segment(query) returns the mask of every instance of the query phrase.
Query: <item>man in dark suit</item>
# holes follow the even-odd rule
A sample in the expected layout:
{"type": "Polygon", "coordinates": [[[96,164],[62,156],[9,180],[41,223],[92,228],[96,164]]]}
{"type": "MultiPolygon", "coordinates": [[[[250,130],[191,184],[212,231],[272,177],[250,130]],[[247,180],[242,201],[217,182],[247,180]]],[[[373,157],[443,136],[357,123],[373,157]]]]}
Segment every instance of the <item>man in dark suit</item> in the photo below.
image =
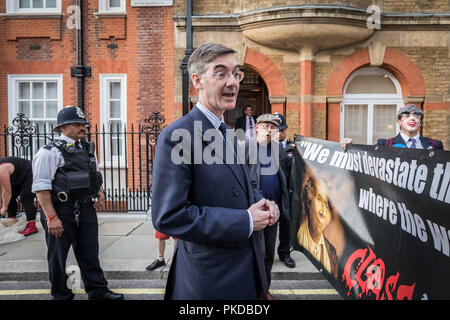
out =
{"type": "Polygon", "coordinates": [[[280,212],[274,202],[264,199],[257,189],[252,188],[246,167],[237,161],[232,129],[224,130],[223,113],[234,108],[243,74],[240,70],[235,51],[218,44],[205,44],[194,51],[189,59],[188,66],[192,82],[198,93],[199,101],[189,114],[176,121],[163,130],[158,139],[155,155],[152,179],[152,221],[158,231],[178,238],[166,285],[165,299],[250,299],[267,298],[267,284],[264,266],[264,244],[263,229],[277,222],[280,212]]]}
{"type": "MultiPolygon", "coordinates": [[[[420,135],[420,129],[422,125],[424,114],[416,105],[407,105],[400,109],[397,116],[398,117],[397,122],[400,128],[400,132],[397,136],[387,139],[378,139],[377,144],[390,147],[396,147],[418,149],[436,149],[443,150],[443,145],[441,141],[426,137],[420,135]]],[[[341,143],[342,147],[346,149],[347,144],[352,143],[352,138],[344,138],[341,143]]]]}
{"type": "MultiPolygon", "coordinates": [[[[281,260],[287,256],[293,261],[290,257],[289,242],[289,209],[290,205],[286,174],[291,164],[291,160],[284,150],[282,144],[275,140],[273,140],[276,132],[281,122],[280,118],[275,115],[269,114],[263,114],[257,118],[256,131],[257,131],[256,140],[257,145],[256,161],[248,161],[249,173],[252,185],[261,190],[264,197],[273,201],[280,207],[280,223],[282,216],[287,223],[287,229],[283,231],[286,237],[287,243],[283,244],[288,248],[278,246],[278,252],[281,260]],[[274,170],[268,170],[272,165],[274,170]]],[[[270,288],[271,278],[271,272],[274,260],[276,240],[278,223],[264,229],[265,245],[265,263],[268,285],[270,288]]],[[[280,244],[284,238],[280,233],[280,244]]],[[[249,141],[248,144],[253,143],[253,141],[249,141]]],[[[271,297],[269,292],[269,298],[271,297]]]]}
{"type": "Polygon", "coordinates": [[[254,137],[256,133],[255,129],[256,119],[254,115],[253,114],[253,109],[251,105],[247,105],[245,108],[243,116],[237,119],[235,129],[241,129],[245,132],[245,136],[248,141],[249,136],[250,137],[254,137]]]}

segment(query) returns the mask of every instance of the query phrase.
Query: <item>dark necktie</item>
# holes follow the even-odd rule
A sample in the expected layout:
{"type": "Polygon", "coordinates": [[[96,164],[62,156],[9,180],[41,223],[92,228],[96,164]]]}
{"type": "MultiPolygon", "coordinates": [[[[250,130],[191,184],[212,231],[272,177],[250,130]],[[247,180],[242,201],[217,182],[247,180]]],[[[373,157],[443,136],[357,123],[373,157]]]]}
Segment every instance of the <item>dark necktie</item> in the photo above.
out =
{"type": "Polygon", "coordinates": [[[416,148],[416,143],[415,139],[411,138],[409,140],[411,143],[410,148],[416,148]]]}
{"type": "Polygon", "coordinates": [[[222,122],[219,127],[218,129],[220,130],[223,136],[223,139],[226,140],[226,127],[225,123],[222,122]]]}
{"type": "Polygon", "coordinates": [[[252,119],[251,117],[248,117],[249,127],[249,129],[252,129],[253,128],[252,119]]]}
{"type": "Polygon", "coordinates": [[[76,148],[80,148],[80,143],[81,142],[77,141],[76,140],[75,145],[76,148]]]}

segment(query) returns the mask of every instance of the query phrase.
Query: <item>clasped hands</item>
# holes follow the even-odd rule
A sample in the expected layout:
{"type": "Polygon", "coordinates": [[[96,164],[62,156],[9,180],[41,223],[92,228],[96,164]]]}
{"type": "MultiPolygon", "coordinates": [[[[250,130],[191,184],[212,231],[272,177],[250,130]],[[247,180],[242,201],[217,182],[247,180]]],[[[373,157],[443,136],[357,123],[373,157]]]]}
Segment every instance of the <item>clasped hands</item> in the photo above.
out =
{"type": "Polygon", "coordinates": [[[263,198],[249,207],[248,211],[249,211],[253,221],[253,230],[256,231],[264,229],[267,226],[271,226],[277,222],[279,218],[280,214],[279,207],[272,201],[263,198]]]}

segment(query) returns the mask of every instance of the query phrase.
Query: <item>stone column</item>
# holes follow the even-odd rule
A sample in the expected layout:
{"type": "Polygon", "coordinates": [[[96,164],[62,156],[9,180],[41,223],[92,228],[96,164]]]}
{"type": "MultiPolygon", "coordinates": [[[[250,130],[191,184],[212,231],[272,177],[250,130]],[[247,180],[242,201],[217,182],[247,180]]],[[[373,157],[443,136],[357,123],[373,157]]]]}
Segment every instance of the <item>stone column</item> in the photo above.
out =
{"type": "Polygon", "coordinates": [[[302,50],[301,54],[300,63],[300,82],[301,80],[300,89],[300,134],[306,136],[313,136],[314,106],[314,61],[313,54],[312,50],[302,50]]]}

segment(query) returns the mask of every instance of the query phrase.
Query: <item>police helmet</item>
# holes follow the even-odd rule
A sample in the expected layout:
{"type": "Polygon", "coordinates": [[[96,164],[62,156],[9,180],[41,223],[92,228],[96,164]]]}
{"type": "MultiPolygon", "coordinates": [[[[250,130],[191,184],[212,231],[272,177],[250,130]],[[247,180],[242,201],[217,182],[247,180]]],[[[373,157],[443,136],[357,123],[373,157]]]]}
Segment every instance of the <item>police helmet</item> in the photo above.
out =
{"type": "Polygon", "coordinates": [[[288,128],[285,118],[280,113],[276,112],[275,111],[274,115],[280,118],[281,122],[281,123],[278,127],[279,130],[283,130],[287,128],[288,128]]]}
{"type": "Polygon", "coordinates": [[[60,126],[67,124],[75,124],[80,123],[85,125],[89,128],[89,123],[86,119],[84,114],[80,108],[79,107],[71,106],[66,106],[66,107],[59,111],[57,115],[57,124],[55,128],[54,126],[54,131],[59,133],[60,131],[60,126]]]}

